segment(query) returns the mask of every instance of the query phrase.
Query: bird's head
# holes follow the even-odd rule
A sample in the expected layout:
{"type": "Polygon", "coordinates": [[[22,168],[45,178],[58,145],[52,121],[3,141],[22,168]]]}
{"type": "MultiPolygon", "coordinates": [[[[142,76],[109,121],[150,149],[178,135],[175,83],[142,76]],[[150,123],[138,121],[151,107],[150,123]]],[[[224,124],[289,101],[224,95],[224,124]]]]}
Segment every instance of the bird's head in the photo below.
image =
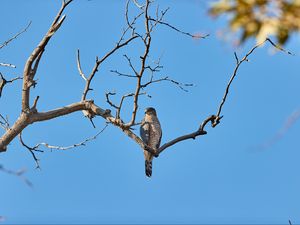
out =
{"type": "Polygon", "coordinates": [[[156,111],[153,107],[149,107],[145,109],[145,114],[150,115],[155,115],[156,117],[156,111]]]}

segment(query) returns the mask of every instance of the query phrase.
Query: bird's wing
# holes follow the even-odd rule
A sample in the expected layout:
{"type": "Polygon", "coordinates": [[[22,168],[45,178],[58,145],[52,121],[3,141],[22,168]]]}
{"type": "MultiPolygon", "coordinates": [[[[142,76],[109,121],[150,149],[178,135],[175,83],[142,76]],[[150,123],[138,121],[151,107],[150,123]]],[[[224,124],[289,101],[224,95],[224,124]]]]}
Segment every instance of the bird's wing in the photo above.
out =
{"type": "Polygon", "coordinates": [[[140,135],[143,141],[146,145],[148,145],[150,140],[150,124],[147,122],[143,122],[140,128],[140,135]]]}

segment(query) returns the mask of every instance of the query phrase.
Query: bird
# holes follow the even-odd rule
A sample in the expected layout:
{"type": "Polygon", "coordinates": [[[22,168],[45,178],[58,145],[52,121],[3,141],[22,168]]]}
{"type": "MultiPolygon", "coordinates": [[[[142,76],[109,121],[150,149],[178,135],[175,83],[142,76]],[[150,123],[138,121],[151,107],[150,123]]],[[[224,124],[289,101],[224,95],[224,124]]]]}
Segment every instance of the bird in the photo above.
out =
{"type": "MultiPolygon", "coordinates": [[[[162,131],[160,123],[157,116],[156,110],[152,107],[149,107],[145,109],[145,114],[140,127],[140,135],[144,143],[144,144],[148,146],[154,150],[158,149],[160,145],[162,136],[162,131]]],[[[145,173],[147,177],[151,177],[152,175],[152,164],[153,156],[151,153],[144,149],[145,167],[145,173]]]]}

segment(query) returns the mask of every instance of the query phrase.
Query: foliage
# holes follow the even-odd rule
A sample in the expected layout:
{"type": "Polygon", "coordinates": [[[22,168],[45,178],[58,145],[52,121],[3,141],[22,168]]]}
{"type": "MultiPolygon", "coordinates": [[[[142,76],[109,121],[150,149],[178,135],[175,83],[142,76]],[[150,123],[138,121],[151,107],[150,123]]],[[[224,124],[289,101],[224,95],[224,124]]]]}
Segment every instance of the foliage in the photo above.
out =
{"type": "Polygon", "coordinates": [[[230,15],[229,24],[230,29],[235,32],[241,32],[241,35],[239,39],[240,43],[244,42],[248,39],[252,37],[256,38],[257,42],[260,42],[271,36],[275,36],[277,38],[277,42],[282,45],[287,43],[290,36],[294,33],[300,31],[300,0],[274,0],[270,1],[266,0],[220,0],[213,3],[210,9],[210,14],[213,16],[230,15]]]}

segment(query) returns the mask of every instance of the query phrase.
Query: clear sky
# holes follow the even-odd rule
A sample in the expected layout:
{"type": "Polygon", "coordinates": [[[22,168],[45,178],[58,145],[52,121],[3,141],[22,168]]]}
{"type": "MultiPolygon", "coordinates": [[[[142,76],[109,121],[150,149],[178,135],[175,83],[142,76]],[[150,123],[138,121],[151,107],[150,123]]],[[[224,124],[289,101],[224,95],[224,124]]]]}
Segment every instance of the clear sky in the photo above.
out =
{"type": "MultiPolygon", "coordinates": [[[[295,57],[280,53],[273,54],[269,45],[259,48],[240,69],[223,110],[224,117],[220,125],[213,129],[207,126],[208,135],[180,143],[166,150],[153,163],[153,176],[150,180],[144,173],[144,161],[141,148],[111,124],[95,141],[89,142],[86,146],[64,151],[47,151],[37,155],[40,160],[41,170],[36,170],[30,152],[22,147],[17,139],[10,144],[7,153],[2,153],[0,163],[8,169],[17,170],[21,168],[27,168],[25,176],[34,184],[32,189],[17,177],[0,172],[0,216],[5,216],[5,223],[11,224],[26,223],[34,224],[53,223],[193,223],[200,224],[233,223],[288,224],[289,219],[295,224],[300,222],[300,164],[299,121],[295,122],[284,136],[267,148],[257,148],[279,132],[291,114],[299,109],[299,37],[293,37],[286,47],[293,52],[295,57]]],[[[178,81],[196,84],[185,92],[170,83],[155,84],[147,90],[152,98],[141,97],[138,119],[142,119],[144,107],[155,106],[163,129],[162,143],[183,134],[196,130],[204,118],[215,113],[235,64],[234,50],[242,57],[255,43],[254,39],[237,49],[216,35],[224,25],[224,19],[214,20],[207,15],[207,1],[159,1],[161,8],[171,7],[165,20],[188,32],[210,34],[206,40],[195,40],[160,26],[153,35],[153,45],[150,54],[150,60],[155,62],[161,55],[161,62],[164,67],[159,76],[167,75],[178,81]]],[[[102,56],[115,45],[125,25],[124,16],[125,1],[76,0],[66,9],[67,19],[48,45],[37,74],[38,85],[32,92],[32,96],[40,95],[38,109],[41,111],[63,106],[80,100],[84,84],[77,71],[76,52],[80,48],[82,68],[88,74],[91,70],[96,56],[102,56]]],[[[33,21],[28,31],[8,46],[0,50],[0,61],[16,64],[16,69],[0,68],[1,72],[8,78],[21,74],[26,59],[48,29],[60,6],[60,0],[1,0],[1,43],[33,21]]],[[[102,118],[95,119],[96,129],[79,113],[30,126],[22,134],[27,144],[32,145],[41,142],[64,146],[77,143],[97,133],[105,124],[102,118]]],[[[132,81],[108,72],[117,69],[125,73],[131,71],[122,55],[126,53],[137,65],[139,56],[142,52],[141,45],[135,44],[123,49],[102,65],[92,84],[94,91],[87,97],[95,99],[95,103],[104,108],[110,108],[105,99],[105,92],[114,90],[121,95],[114,96],[115,100],[134,87],[132,81]]],[[[0,114],[8,115],[11,123],[18,117],[21,105],[21,82],[15,82],[5,88],[0,103],[0,114]]],[[[126,102],[123,118],[128,120],[132,107],[131,102],[126,102]]]]}

